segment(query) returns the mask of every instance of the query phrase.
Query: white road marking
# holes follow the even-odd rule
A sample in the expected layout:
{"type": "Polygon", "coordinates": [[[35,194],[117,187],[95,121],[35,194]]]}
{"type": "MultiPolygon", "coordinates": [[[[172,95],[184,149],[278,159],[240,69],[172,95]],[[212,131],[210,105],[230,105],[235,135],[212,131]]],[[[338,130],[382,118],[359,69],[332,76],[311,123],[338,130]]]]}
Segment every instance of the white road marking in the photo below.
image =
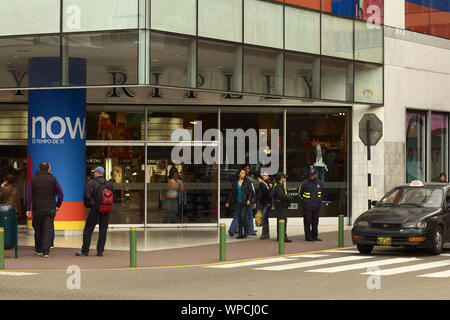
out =
{"type": "Polygon", "coordinates": [[[32,275],[36,275],[39,273],[34,273],[18,272],[12,272],[0,271],[0,277],[1,275],[10,276],[25,276],[32,275]]]}
{"type": "Polygon", "coordinates": [[[450,270],[447,270],[445,271],[433,273],[421,275],[417,276],[419,277],[436,278],[446,278],[450,277],[450,270]]]}
{"type": "Polygon", "coordinates": [[[305,254],[303,255],[298,255],[286,257],[273,258],[256,260],[252,261],[248,261],[233,263],[229,263],[217,265],[207,266],[205,267],[212,268],[221,268],[223,269],[239,267],[256,265],[273,263],[280,262],[292,261],[292,258],[316,258],[325,257],[328,255],[312,254],[305,254]]]}
{"type": "Polygon", "coordinates": [[[334,253],[355,253],[359,254],[359,251],[355,250],[332,250],[334,251],[329,251],[327,252],[334,253]]]}
{"type": "Polygon", "coordinates": [[[373,261],[355,264],[325,268],[310,270],[305,271],[308,272],[332,273],[352,270],[361,269],[372,267],[376,267],[385,265],[401,263],[409,262],[413,261],[422,260],[417,258],[412,258],[401,258],[382,260],[373,261]]]}
{"type": "Polygon", "coordinates": [[[441,261],[425,263],[410,266],[395,268],[376,271],[363,273],[361,274],[376,275],[391,275],[410,272],[415,271],[417,271],[445,266],[446,266],[450,265],[450,260],[444,260],[446,261],[441,261]]]}
{"type": "Polygon", "coordinates": [[[374,258],[373,256],[348,256],[344,257],[336,258],[320,260],[317,261],[303,262],[288,264],[277,266],[267,267],[254,269],[256,270],[260,270],[279,271],[293,269],[309,267],[311,267],[328,264],[336,263],[353,261],[358,260],[374,258]]]}

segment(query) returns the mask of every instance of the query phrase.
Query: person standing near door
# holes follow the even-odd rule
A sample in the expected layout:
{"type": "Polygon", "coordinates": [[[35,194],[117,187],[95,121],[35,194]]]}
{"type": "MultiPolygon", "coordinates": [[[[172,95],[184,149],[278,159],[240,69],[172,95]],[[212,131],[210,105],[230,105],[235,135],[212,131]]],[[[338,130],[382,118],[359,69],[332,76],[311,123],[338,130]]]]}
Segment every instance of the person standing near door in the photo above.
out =
{"type": "Polygon", "coordinates": [[[291,202],[291,198],[288,193],[285,183],[286,183],[286,174],[278,174],[277,182],[274,187],[274,202],[275,210],[277,218],[277,241],[279,241],[279,231],[278,227],[280,219],[285,221],[285,242],[289,242],[293,241],[287,238],[287,216],[288,208],[291,202]]]}
{"type": "Polygon", "coordinates": [[[248,233],[250,235],[256,235],[254,219],[254,211],[256,208],[256,189],[258,185],[258,181],[250,176],[250,165],[246,164],[242,167],[245,171],[246,175],[248,183],[249,183],[251,195],[250,196],[250,204],[247,215],[248,233]]]}
{"type": "Polygon", "coordinates": [[[237,178],[232,182],[231,190],[226,203],[224,207],[228,208],[231,206],[234,210],[234,217],[229,229],[230,236],[232,236],[236,227],[236,221],[238,225],[238,239],[242,239],[247,237],[248,233],[248,217],[247,217],[251,202],[250,198],[251,196],[250,186],[244,169],[240,169],[238,173],[237,178]]]}
{"type": "Polygon", "coordinates": [[[309,178],[305,180],[302,184],[299,189],[299,195],[301,200],[304,217],[304,223],[305,241],[322,241],[318,236],[318,231],[319,217],[322,200],[323,183],[317,178],[318,174],[315,168],[309,170],[309,178]]]}
{"type": "Polygon", "coordinates": [[[90,208],[89,215],[88,215],[83,233],[83,243],[81,251],[74,254],[77,256],[88,256],[89,252],[92,234],[98,222],[99,225],[99,235],[97,243],[97,256],[103,256],[103,253],[106,241],[108,225],[112,207],[112,201],[117,197],[112,182],[106,181],[104,177],[105,171],[104,167],[98,167],[91,171],[94,175],[94,179],[92,179],[86,184],[84,192],[83,200],[86,207],[90,208]],[[109,209],[105,210],[104,198],[107,194],[110,201],[109,209]]]}
{"type": "Polygon", "coordinates": [[[183,183],[179,178],[179,174],[178,170],[173,166],[169,174],[168,186],[168,190],[166,194],[166,213],[163,219],[163,223],[176,223],[176,215],[178,214],[179,202],[181,196],[184,191],[184,187],[183,183]]]}
{"type": "Polygon", "coordinates": [[[62,204],[64,195],[62,189],[57,180],[54,176],[50,174],[50,164],[47,162],[41,162],[39,165],[39,170],[31,180],[27,191],[26,206],[27,216],[31,218],[31,206],[32,204],[33,220],[32,222],[35,233],[35,254],[48,258],[51,244],[52,235],[54,228],[54,219],[62,204]],[[55,199],[56,195],[58,198],[57,202],[55,199]]]}
{"type": "Polygon", "coordinates": [[[270,182],[270,178],[268,173],[264,172],[261,178],[258,178],[259,183],[259,187],[257,193],[257,198],[262,215],[262,227],[263,225],[262,233],[260,239],[264,240],[270,238],[269,225],[269,214],[271,210],[272,200],[270,194],[270,190],[271,192],[273,186],[270,182]]]}

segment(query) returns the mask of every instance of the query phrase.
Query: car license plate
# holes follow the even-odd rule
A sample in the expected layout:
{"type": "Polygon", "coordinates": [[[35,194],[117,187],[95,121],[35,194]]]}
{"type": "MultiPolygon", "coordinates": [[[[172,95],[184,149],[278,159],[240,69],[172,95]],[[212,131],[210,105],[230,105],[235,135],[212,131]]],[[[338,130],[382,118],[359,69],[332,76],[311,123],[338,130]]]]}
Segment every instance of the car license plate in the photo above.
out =
{"type": "Polygon", "coordinates": [[[392,238],[388,237],[378,237],[377,240],[377,244],[379,245],[386,246],[390,246],[392,242],[392,238]]]}
{"type": "Polygon", "coordinates": [[[290,209],[298,209],[298,203],[291,203],[289,207],[287,208],[290,209]]]}

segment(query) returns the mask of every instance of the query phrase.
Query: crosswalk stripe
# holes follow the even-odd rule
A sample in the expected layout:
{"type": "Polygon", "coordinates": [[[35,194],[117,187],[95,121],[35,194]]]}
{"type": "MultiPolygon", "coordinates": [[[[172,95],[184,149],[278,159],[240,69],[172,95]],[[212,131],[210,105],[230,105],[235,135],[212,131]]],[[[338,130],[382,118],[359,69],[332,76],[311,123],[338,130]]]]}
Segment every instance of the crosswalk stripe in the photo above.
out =
{"type": "Polygon", "coordinates": [[[410,266],[394,268],[390,269],[381,270],[370,272],[363,273],[361,274],[376,275],[391,275],[410,272],[414,271],[418,271],[428,269],[450,265],[450,260],[445,260],[447,261],[441,261],[426,263],[419,264],[410,266]]]}
{"type": "Polygon", "coordinates": [[[365,259],[374,258],[373,256],[348,256],[344,257],[328,259],[327,259],[315,261],[303,262],[288,264],[277,266],[258,268],[254,270],[262,270],[277,271],[293,269],[309,267],[334,263],[346,262],[365,259]]]}
{"type": "Polygon", "coordinates": [[[417,276],[419,277],[436,278],[446,278],[450,277],[450,270],[445,270],[445,271],[433,273],[421,275],[417,276]]]}
{"type": "Polygon", "coordinates": [[[422,260],[417,258],[398,258],[394,259],[380,260],[355,264],[326,268],[305,271],[308,272],[331,273],[333,273],[352,270],[361,269],[372,267],[376,267],[385,265],[401,263],[409,262],[413,261],[422,260]]]}
{"type": "Polygon", "coordinates": [[[359,255],[359,251],[355,250],[333,250],[328,252],[335,253],[358,253],[359,255]]]}
{"type": "Polygon", "coordinates": [[[0,271],[0,275],[11,276],[23,276],[32,275],[36,275],[39,273],[34,273],[18,272],[14,272],[0,271]]]}
{"type": "Polygon", "coordinates": [[[286,257],[273,258],[267,259],[263,259],[233,263],[229,263],[217,265],[207,266],[205,267],[212,268],[221,268],[223,269],[239,267],[250,266],[256,265],[273,263],[280,262],[293,261],[292,258],[316,258],[325,257],[328,255],[316,254],[304,254],[302,255],[298,255],[286,257]]]}

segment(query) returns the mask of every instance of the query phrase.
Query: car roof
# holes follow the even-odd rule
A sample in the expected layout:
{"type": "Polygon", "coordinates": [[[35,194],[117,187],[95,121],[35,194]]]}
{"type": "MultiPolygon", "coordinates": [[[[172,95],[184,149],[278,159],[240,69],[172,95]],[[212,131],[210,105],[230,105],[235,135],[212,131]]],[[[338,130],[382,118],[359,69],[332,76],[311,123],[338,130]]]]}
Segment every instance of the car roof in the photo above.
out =
{"type": "Polygon", "coordinates": [[[422,184],[424,185],[422,186],[412,186],[409,184],[405,184],[397,186],[398,187],[440,187],[445,188],[450,186],[449,183],[435,182],[426,182],[422,184]]]}

